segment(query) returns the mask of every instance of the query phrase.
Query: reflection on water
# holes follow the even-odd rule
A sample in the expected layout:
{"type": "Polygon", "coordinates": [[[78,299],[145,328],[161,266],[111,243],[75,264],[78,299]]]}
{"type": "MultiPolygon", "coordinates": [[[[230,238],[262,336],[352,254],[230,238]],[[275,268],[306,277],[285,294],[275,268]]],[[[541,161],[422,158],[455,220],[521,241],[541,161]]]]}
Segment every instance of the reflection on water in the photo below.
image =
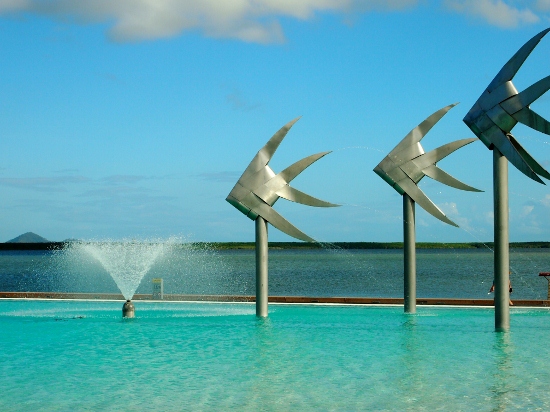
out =
{"type": "Polygon", "coordinates": [[[507,332],[494,332],[495,339],[493,347],[493,367],[490,376],[492,383],[490,386],[491,403],[493,411],[505,411],[510,404],[510,394],[514,389],[513,383],[515,379],[513,372],[512,361],[514,349],[511,340],[511,333],[507,332]]]}
{"type": "Polygon", "coordinates": [[[400,390],[403,394],[404,409],[414,409],[419,402],[422,402],[422,398],[426,381],[424,377],[423,362],[424,364],[422,349],[421,334],[417,329],[417,323],[418,317],[413,314],[404,314],[405,320],[403,323],[402,344],[401,342],[402,352],[399,369],[402,371],[398,384],[400,390]]]}

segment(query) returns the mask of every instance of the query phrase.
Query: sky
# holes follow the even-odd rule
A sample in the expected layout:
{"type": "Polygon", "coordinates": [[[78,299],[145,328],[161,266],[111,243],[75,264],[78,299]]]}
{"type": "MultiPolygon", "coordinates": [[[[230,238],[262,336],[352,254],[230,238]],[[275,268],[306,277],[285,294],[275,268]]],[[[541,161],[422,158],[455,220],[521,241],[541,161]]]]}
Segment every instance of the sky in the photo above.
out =
{"type": "MultiPolygon", "coordinates": [[[[442,107],[460,101],[421,141],[426,152],[456,139],[474,137],[462,119],[506,61],[531,37],[550,26],[550,0],[388,0],[118,0],[0,0],[0,243],[30,231],[56,242],[71,238],[85,239],[166,238],[179,235],[193,241],[254,241],[254,223],[224,200],[255,154],[280,127],[300,115],[268,165],[277,173],[301,158],[320,152],[333,151],[304,171],[290,186],[327,201],[342,205],[337,208],[314,208],[280,199],[273,208],[308,235],[322,242],[399,242],[403,237],[401,196],[372,170],[417,124],[442,107]]],[[[438,166],[460,180],[485,192],[462,192],[425,177],[418,185],[460,228],[447,225],[416,206],[416,239],[421,242],[487,242],[493,240],[492,153],[478,140],[439,162],[438,166]]],[[[550,187],[531,180],[509,165],[510,241],[550,241],[550,187]]],[[[513,80],[519,91],[550,74],[550,38],[543,39],[513,80]]],[[[518,124],[511,133],[545,168],[550,169],[550,137],[518,124]]],[[[533,103],[532,109],[550,119],[550,92],[533,103]]],[[[270,226],[269,241],[294,241],[289,236],[270,226]]]]}

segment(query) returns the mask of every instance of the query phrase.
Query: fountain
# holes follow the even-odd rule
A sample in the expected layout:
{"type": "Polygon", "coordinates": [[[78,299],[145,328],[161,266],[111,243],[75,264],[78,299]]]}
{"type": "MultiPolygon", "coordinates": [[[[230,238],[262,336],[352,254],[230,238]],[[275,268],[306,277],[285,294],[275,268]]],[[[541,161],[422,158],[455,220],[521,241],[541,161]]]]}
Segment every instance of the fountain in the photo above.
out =
{"type": "Polygon", "coordinates": [[[175,238],[171,238],[167,241],[138,241],[134,239],[117,241],[108,240],[104,241],[80,241],[67,243],[63,252],[65,256],[84,252],[96,259],[110,275],[126,300],[122,308],[123,317],[132,319],[135,315],[135,307],[131,301],[144,276],[149,272],[154,263],[175,245],[175,238]]]}

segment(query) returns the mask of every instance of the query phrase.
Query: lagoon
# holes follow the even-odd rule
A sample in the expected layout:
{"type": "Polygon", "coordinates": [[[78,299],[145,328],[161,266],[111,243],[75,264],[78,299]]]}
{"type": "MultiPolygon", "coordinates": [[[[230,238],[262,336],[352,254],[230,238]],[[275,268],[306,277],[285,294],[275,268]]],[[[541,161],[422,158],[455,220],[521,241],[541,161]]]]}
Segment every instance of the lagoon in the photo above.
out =
{"type": "MultiPolygon", "coordinates": [[[[318,250],[269,250],[269,293],[276,296],[403,297],[403,256],[400,250],[357,250],[322,249],[318,250]]],[[[137,293],[151,293],[151,279],[163,277],[165,294],[255,295],[255,263],[253,250],[198,251],[191,255],[185,251],[176,250],[155,263],[138,288],[137,293]]],[[[22,291],[118,293],[117,286],[102,266],[91,258],[70,262],[54,259],[52,252],[34,251],[0,251],[0,291],[22,291]]],[[[487,294],[492,283],[493,255],[491,250],[467,249],[430,249],[417,251],[417,297],[422,298],[464,298],[481,299],[491,297],[487,294]]],[[[548,281],[538,276],[539,272],[550,271],[550,249],[511,249],[511,279],[513,288],[512,299],[547,299],[548,281]]]]}
{"type": "Polygon", "coordinates": [[[138,411],[149,410],[179,411],[192,410],[294,411],[315,410],[480,410],[546,410],[550,409],[549,367],[550,312],[546,309],[513,308],[511,315],[513,327],[510,333],[494,333],[492,309],[486,308],[419,307],[416,315],[405,315],[400,307],[293,305],[271,305],[269,319],[256,319],[254,304],[180,303],[136,302],[137,318],[128,320],[120,319],[120,302],[1,300],[0,305],[0,411],[110,410],[138,411]]]}

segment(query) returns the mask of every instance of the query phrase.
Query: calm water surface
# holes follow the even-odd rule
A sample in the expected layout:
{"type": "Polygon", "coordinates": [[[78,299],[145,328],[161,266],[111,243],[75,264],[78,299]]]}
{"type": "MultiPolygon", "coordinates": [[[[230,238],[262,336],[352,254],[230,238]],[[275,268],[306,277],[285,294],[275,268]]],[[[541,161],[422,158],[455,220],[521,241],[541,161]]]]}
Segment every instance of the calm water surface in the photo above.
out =
{"type": "MultiPolygon", "coordinates": [[[[269,295],[306,296],[336,296],[403,297],[403,256],[401,251],[374,250],[348,251],[328,249],[307,251],[295,250],[269,250],[269,295]]],[[[240,294],[253,295],[255,286],[255,263],[253,251],[174,251],[156,262],[142,281],[136,293],[151,293],[151,280],[158,277],[163,278],[165,293],[202,294],[240,294]]],[[[89,255],[62,259],[47,252],[5,252],[0,252],[0,291],[50,291],[108,293],[118,293],[117,286],[102,266],[89,255]]],[[[493,253],[489,250],[419,250],[417,254],[417,297],[487,298],[493,275],[493,253]]],[[[513,289],[512,299],[546,299],[548,282],[537,274],[542,271],[550,271],[550,251],[542,249],[517,249],[511,251],[511,278],[513,289]]]]}
{"type": "Polygon", "coordinates": [[[422,410],[489,411],[549,410],[550,312],[546,309],[513,308],[511,316],[512,332],[494,333],[493,310],[469,308],[456,309],[419,307],[417,315],[404,315],[401,307],[271,305],[269,319],[257,320],[252,304],[166,303],[136,302],[137,318],[122,321],[121,302],[51,301],[4,301],[0,302],[0,410],[5,411],[114,411],[193,411],[197,410],[288,411],[422,410]]]}

